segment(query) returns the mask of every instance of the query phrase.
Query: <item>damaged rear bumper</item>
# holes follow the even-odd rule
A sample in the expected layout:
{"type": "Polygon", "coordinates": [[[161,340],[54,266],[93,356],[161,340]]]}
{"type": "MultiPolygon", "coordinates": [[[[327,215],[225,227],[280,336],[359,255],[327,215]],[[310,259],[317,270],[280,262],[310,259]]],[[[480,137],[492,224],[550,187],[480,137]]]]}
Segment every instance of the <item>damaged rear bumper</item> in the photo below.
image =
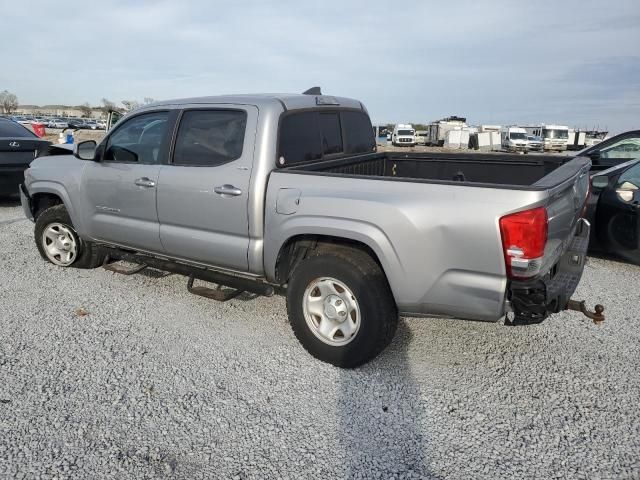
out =
{"type": "Polygon", "coordinates": [[[513,316],[512,324],[531,324],[540,323],[550,315],[564,310],[568,308],[581,311],[591,318],[596,315],[599,321],[604,319],[601,305],[594,315],[587,311],[583,302],[581,308],[575,308],[581,304],[570,300],[575,291],[583,273],[589,241],[590,225],[588,221],[581,218],[576,227],[575,234],[565,252],[554,266],[546,273],[533,279],[510,281],[508,289],[508,296],[513,316]]]}

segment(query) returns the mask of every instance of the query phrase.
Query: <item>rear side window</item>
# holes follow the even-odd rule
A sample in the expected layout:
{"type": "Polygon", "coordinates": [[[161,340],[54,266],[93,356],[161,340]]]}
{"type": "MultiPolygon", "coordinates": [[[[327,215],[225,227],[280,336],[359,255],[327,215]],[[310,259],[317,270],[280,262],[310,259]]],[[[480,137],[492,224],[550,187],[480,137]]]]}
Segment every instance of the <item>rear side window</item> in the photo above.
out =
{"type": "Polygon", "coordinates": [[[173,160],[174,165],[193,166],[215,166],[235,160],[242,156],[247,120],[247,115],[245,111],[237,110],[192,110],[183,112],[177,136],[173,160]]]}
{"type": "Polygon", "coordinates": [[[369,153],[375,150],[376,145],[374,135],[369,118],[366,114],[359,112],[347,112],[341,112],[342,121],[345,134],[345,141],[344,152],[348,154],[369,153]]]}
{"type": "Polygon", "coordinates": [[[340,115],[337,113],[319,113],[319,120],[323,154],[327,155],[339,153],[343,151],[342,132],[341,133],[340,115]]]}
{"type": "Polygon", "coordinates": [[[0,137],[36,137],[34,133],[33,133],[25,127],[15,122],[8,120],[0,119],[0,137]]]}
{"type": "Polygon", "coordinates": [[[279,155],[279,163],[283,165],[287,164],[290,165],[318,160],[322,158],[322,152],[319,131],[317,112],[306,112],[289,115],[284,117],[281,123],[280,132],[279,155]]]}

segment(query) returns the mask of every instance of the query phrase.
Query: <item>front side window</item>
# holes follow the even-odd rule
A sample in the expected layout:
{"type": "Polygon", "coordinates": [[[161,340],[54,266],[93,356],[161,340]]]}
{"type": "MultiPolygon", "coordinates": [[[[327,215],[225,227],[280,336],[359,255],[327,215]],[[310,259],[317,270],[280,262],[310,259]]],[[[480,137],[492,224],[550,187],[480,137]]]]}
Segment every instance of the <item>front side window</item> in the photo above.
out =
{"type": "Polygon", "coordinates": [[[137,116],[126,121],[112,134],[108,140],[104,155],[104,160],[126,163],[156,164],[161,162],[160,154],[163,142],[166,136],[168,123],[169,112],[155,112],[137,116]]]}
{"type": "Polygon", "coordinates": [[[177,135],[173,161],[174,165],[195,166],[215,166],[235,160],[242,156],[247,120],[247,113],[242,110],[190,110],[183,113],[177,135]]]}

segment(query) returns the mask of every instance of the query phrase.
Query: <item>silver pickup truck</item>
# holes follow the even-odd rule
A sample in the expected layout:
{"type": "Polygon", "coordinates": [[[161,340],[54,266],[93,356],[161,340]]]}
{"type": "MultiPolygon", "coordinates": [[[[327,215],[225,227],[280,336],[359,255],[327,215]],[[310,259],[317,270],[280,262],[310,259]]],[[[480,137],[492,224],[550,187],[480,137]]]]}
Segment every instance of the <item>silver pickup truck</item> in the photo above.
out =
{"type": "Polygon", "coordinates": [[[542,156],[482,155],[378,152],[367,109],[358,101],[314,93],[294,95],[244,95],[196,98],[161,102],[133,111],[117,123],[99,145],[90,140],[76,145],[73,155],[36,158],[26,172],[21,194],[25,214],[35,222],[35,241],[43,258],[58,266],[88,268],[102,266],[121,273],[132,273],[146,267],[184,274],[191,292],[224,301],[244,292],[286,295],[288,315],[295,335],[313,356],[341,367],[355,367],[375,357],[393,339],[399,315],[451,317],[487,321],[506,318],[512,323],[536,323],[575,304],[569,301],[583,272],[590,225],[581,216],[589,191],[589,159],[542,156]],[[217,284],[217,288],[193,285],[195,279],[217,284]],[[136,263],[136,268],[124,268],[122,261],[136,263]]]}

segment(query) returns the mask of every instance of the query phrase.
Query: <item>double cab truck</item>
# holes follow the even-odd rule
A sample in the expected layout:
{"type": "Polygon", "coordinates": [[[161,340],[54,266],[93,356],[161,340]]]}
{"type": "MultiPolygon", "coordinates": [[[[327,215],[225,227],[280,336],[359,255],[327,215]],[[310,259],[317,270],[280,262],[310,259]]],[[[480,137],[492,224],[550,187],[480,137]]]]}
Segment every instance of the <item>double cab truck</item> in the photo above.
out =
{"type": "Polygon", "coordinates": [[[76,145],[73,154],[35,158],[20,189],[24,213],[35,222],[35,241],[42,258],[60,267],[105,268],[125,274],[147,267],[184,274],[190,292],[218,300],[228,300],[244,291],[262,295],[285,294],[288,316],[295,336],[314,357],[341,367],[356,367],[375,357],[392,341],[400,315],[451,317],[494,322],[507,316],[509,323],[534,324],[575,304],[569,302],[583,271],[590,225],[580,216],[589,192],[589,159],[538,157],[526,160],[516,155],[378,152],[369,116],[361,101],[316,94],[218,96],[166,101],[145,106],[123,117],[99,144],[89,140],[76,145]],[[194,281],[218,284],[218,288],[194,285],[194,281]],[[127,269],[122,260],[139,265],[127,269]]]}

